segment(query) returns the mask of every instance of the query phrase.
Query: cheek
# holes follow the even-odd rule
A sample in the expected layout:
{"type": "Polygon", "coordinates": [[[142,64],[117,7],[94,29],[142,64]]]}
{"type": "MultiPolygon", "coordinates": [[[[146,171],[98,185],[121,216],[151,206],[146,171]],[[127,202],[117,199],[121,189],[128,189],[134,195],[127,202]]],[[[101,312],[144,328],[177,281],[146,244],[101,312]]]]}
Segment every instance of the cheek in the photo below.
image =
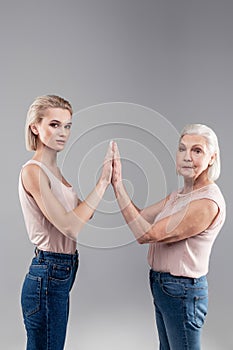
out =
{"type": "Polygon", "coordinates": [[[208,166],[208,160],[206,159],[198,159],[195,161],[195,165],[200,168],[206,169],[208,166]]]}
{"type": "Polygon", "coordinates": [[[58,129],[55,129],[49,128],[46,130],[46,134],[48,137],[52,137],[54,134],[55,136],[58,131],[58,129]]]}
{"type": "Polygon", "coordinates": [[[50,142],[52,139],[54,135],[54,132],[50,131],[51,130],[48,130],[44,131],[41,135],[42,140],[47,141],[45,142],[50,142]]]}
{"type": "Polygon", "coordinates": [[[176,166],[180,163],[181,159],[182,158],[180,153],[177,153],[176,156],[176,166]]]}

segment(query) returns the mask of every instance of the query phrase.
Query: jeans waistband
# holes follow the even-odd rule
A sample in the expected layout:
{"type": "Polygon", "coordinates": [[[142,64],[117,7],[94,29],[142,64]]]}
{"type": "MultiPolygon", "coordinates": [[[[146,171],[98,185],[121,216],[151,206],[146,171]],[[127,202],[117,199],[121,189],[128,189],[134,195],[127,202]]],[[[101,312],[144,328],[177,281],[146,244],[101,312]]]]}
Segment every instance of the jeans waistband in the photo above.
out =
{"type": "Polygon", "coordinates": [[[35,255],[37,259],[42,260],[60,261],[61,262],[71,263],[71,264],[77,261],[79,256],[79,254],[77,250],[76,250],[74,254],[59,253],[46,251],[41,250],[36,247],[35,250],[35,255]]]}
{"type": "Polygon", "coordinates": [[[171,280],[175,281],[176,280],[184,283],[195,284],[202,281],[206,280],[206,276],[202,276],[197,278],[182,276],[177,276],[173,275],[168,272],[164,272],[154,271],[152,268],[150,271],[150,275],[154,277],[155,279],[160,280],[171,280]]]}

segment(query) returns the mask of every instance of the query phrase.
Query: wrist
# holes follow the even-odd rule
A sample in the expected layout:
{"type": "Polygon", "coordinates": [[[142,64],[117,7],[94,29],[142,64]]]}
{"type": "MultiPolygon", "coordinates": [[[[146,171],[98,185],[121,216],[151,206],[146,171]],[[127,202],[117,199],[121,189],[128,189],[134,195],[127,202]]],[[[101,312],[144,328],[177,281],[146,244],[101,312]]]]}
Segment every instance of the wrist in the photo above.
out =
{"type": "Polygon", "coordinates": [[[96,186],[99,190],[104,192],[107,188],[109,184],[105,179],[101,179],[101,177],[98,181],[96,186]]]}
{"type": "Polygon", "coordinates": [[[120,195],[122,191],[123,187],[123,183],[122,180],[119,180],[113,183],[113,185],[114,191],[116,195],[120,195]]]}

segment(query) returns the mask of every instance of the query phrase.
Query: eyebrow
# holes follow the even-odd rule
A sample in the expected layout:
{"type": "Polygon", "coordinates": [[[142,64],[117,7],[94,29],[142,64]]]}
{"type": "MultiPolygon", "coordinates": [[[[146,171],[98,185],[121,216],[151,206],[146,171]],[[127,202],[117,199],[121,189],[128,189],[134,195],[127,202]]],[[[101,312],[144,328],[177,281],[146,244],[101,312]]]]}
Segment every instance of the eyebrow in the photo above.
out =
{"type": "MultiPolygon", "coordinates": [[[[52,120],[51,119],[50,124],[51,122],[60,124],[62,123],[58,120],[52,120]]],[[[66,122],[63,124],[70,124],[71,125],[72,124],[71,120],[70,122],[66,122]]]]}
{"type": "MultiPolygon", "coordinates": [[[[203,145],[199,144],[196,144],[192,145],[192,147],[203,147],[203,145]]],[[[187,146],[183,143],[181,141],[179,145],[185,146],[185,147],[187,146]]]]}

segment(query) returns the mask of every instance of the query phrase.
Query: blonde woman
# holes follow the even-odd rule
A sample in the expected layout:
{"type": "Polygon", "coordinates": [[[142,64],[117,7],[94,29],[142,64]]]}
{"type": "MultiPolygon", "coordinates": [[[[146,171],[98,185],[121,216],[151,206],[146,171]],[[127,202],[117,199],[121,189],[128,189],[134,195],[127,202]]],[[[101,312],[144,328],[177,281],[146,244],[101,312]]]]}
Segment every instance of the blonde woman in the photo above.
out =
{"type": "Polygon", "coordinates": [[[112,182],[116,196],[123,215],[126,221],[139,243],[143,244],[149,243],[148,261],[150,266],[150,284],[155,308],[156,320],[161,350],[201,350],[201,330],[208,310],[208,288],[207,277],[210,255],[213,244],[225,220],[225,201],[219,188],[215,182],[220,175],[220,155],[217,137],[213,130],[203,124],[192,124],[186,126],[181,133],[176,158],[176,169],[179,175],[183,177],[184,185],[181,189],[176,190],[159,202],[147,208],[140,210],[132,203],[122,183],[120,155],[116,143],[114,143],[114,161],[112,182]]]}
{"type": "Polygon", "coordinates": [[[73,188],[64,177],[57,165],[57,153],[63,150],[70,134],[72,123],[72,108],[69,102],[59,96],[49,95],[37,97],[28,110],[25,131],[27,149],[34,152],[32,159],[23,165],[20,175],[19,184],[19,195],[28,235],[35,248],[35,253],[24,281],[22,289],[21,300],[24,321],[27,334],[27,350],[62,350],[64,346],[69,312],[69,295],[77,273],[79,259],[76,244],[78,234],[84,225],[92,216],[111,180],[112,170],[112,149],[110,144],[107,152],[100,177],[94,189],[83,202],[79,200],[73,188]]]}

